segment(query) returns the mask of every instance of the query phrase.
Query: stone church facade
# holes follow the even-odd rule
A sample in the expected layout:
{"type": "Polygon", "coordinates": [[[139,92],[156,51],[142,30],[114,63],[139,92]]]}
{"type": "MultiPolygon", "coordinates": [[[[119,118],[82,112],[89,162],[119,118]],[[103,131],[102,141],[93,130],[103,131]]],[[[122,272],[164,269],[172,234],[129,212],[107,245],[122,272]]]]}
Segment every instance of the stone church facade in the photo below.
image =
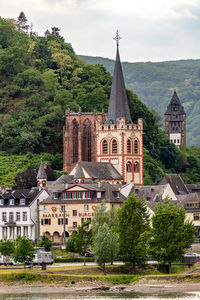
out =
{"type": "Polygon", "coordinates": [[[63,169],[69,172],[78,161],[83,161],[110,162],[123,177],[125,183],[133,182],[136,185],[143,185],[143,120],[139,118],[137,124],[133,124],[130,113],[128,103],[119,53],[118,40],[117,41],[117,51],[114,70],[112,85],[108,110],[108,114],[92,112],[94,113],[82,113],[81,108],[77,114],[67,109],[65,116],[65,124],[63,138],[63,169]]]}

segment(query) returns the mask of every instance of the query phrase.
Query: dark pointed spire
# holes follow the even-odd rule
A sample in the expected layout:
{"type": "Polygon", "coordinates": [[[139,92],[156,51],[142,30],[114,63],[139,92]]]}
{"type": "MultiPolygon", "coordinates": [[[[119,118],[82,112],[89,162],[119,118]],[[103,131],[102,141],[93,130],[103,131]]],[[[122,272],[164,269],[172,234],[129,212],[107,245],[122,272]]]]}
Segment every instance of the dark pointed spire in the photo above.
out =
{"type": "Polygon", "coordinates": [[[38,179],[47,179],[47,177],[44,167],[43,163],[41,163],[38,171],[37,178],[38,179]]]}
{"type": "Polygon", "coordinates": [[[132,122],[129,109],[128,102],[127,94],[126,93],[124,81],[122,68],[120,60],[119,51],[119,39],[118,30],[115,39],[117,43],[117,50],[115,63],[113,76],[112,85],[109,104],[107,120],[106,123],[108,124],[112,123],[115,124],[119,123],[117,119],[122,117],[125,118],[127,124],[132,122]]]}
{"type": "Polygon", "coordinates": [[[170,114],[174,112],[175,113],[176,111],[176,114],[185,114],[184,108],[181,103],[177,94],[176,90],[174,90],[174,92],[170,102],[167,108],[167,110],[165,114],[170,114]]]}

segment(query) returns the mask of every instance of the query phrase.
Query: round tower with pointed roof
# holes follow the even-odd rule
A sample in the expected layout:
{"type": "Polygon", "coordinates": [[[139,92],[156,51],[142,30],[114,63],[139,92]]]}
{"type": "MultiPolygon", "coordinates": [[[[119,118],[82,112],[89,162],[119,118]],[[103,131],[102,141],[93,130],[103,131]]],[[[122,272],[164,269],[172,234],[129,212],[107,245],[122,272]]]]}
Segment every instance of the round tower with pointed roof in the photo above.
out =
{"type": "Polygon", "coordinates": [[[165,132],[168,139],[177,146],[184,145],[186,144],[186,114],[177,94],[177,93],[174,89],[174,92],[170,102],[165,113],[165,132]]]}

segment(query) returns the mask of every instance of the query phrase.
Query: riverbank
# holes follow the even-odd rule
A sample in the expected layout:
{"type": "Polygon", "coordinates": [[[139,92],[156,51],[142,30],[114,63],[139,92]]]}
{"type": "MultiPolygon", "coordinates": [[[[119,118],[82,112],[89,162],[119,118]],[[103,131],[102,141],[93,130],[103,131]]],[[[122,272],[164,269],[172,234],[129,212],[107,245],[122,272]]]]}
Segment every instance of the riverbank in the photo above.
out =
{"type": "Polygon", "coordinates": [[[166,280],[161,280],[141,278],[138,282],[128,285],[121,284],[117,285],[113,285],[108,283],[102,283],[101,281],[85,282],[78,282],[74,284],[70,284],[66,286],[62,284],[29,284],[23,284],[19,285],[15,284],[10,285],[0,284],[0,295],[7,294],[45,294],[78,294],[91,293],[91,294],[100,292],[113,293],[124,292],[159,295],[159,294],[180,293],[196,292],[200,292],[200,282],[173,282],[166,280]]]}

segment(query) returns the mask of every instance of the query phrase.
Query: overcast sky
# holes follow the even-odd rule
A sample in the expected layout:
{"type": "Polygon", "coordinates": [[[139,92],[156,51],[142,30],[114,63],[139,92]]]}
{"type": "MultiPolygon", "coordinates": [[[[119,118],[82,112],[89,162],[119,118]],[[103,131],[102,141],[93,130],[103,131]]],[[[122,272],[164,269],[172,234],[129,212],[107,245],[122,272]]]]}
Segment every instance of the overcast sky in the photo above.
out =
{"type": "Polygon", "coordinates": [[[27,17],[29,24],[33,22],[33,31],[35,31],[40,35],[44,35],[44,32],[54,26],[60,28],[60,34],[64,37],[66,42],[70,42],[77,54],[115,58],[115,42],[113,39],[118,28],[119,34],[122,38],[120,42],[120,50],[121,60],[133,62],[140,61],[158,61],[184,59],[195,58],[200,58],[200,0],[0,0],[0,16],[4,18],[17,18],[20,12],[23,11],[27,17]]]}

